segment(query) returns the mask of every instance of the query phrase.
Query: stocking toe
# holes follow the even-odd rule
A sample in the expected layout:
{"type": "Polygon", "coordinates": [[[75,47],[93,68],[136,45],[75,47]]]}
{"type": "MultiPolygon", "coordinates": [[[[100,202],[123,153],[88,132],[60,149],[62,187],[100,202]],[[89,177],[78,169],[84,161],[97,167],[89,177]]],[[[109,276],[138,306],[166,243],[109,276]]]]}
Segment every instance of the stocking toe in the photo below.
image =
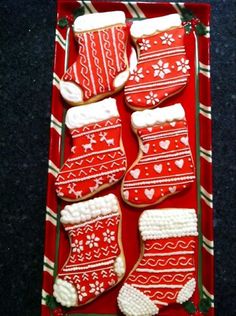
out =
{"type": "Polygon", "coordinates": [[[78,87],[79,86],[74,83],[61,80],[60,83],[60,91],[62,96],[67,102],[74,103],[81,103],[83,100],[83,93],[82,89],[78,87]]]}
{"type": "Polygon", "coordinates": [[[196,280],[193,278],[187,282],[178,294],[176,302],[181,304],[189,300],[192,296],[195,290],[196,286],[196,280]]]}
{"type": "Polygon", "coordinates": [[[115,78],[113,82],[114,89],[115,88],[119,88],[123,86],[126,82],[128,79],[129,75],[129,71],[127,68],[126,70],[118,74],[115,78]]]}
{"type": "Polygon", "coordinates": [[[53,294],[56,299],[57,302],[64,306],[68,307],[72,307],[77,305],[77,295],[75,287],[70,283],[66,281],[59,278],[58,278],[54,284],[53,289],[54,289],[53,294]]]}

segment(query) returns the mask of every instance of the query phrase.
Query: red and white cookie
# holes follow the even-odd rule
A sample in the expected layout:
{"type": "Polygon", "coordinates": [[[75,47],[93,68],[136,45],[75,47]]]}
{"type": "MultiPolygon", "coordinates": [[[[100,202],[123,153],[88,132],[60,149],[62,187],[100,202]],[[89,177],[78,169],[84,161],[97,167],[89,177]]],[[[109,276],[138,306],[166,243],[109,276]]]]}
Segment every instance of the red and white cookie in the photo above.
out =
{"type": "Polygon", "coordinates": [[[132,126],[138,137],[140,150],[137,159],[132,165],[126,173],[122,183],[121,193],[125,202],[133,206],[140,207],[156,204],[170,196],[180,192],[188,188],[195,179],[195,170],[188,138],[188,131],[185,116],[185,112],[181,104],[176,104],[163,108],[134,112],[131,117],[132,126]]]}
{"type": "Polygon", "coordinates": [[[122,142],[121,133],[121,121],[116,104],[116,100],[112,98],[108,98],[99,102],[79,107],[74,107],[68,110],[66,116],[66,125],[70,130],[72,138],[73,144],[71,149],[71,153],[61,169],[56,179],[55,185],[57,194],[60,198],[70,201],[79,201],[91,197],[98,192],[114,184],[122,178],[126,169],[126,158],[122,142]]]}
{"type": "Polygon", "coordinates": [[[130,69],[130,76],[125,86],[125,96],[127,105],[133,109],[140,110],[156,107],[168,98],[180,92],[186,85],[188,81],[190,65],[186,55],[184,42],[185,30],[181,23],[181,17],[177,14],[173,14],[165,16],[137,21],[133,22],[130,32],[133,40],[135,44],[138,56],[132,55],[132,61],[130,69]]]}

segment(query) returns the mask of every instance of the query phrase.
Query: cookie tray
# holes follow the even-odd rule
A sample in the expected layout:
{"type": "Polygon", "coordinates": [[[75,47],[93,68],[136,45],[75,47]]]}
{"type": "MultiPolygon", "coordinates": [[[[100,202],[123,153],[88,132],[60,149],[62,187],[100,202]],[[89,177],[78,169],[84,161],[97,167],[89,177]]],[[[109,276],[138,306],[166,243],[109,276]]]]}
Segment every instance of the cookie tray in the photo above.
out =
{"type": "MultiPolygon", "coordinates": [[[[190,61],[190,79],[186,88],[180,93],[163,102],[163,106],[181,103],[185,109],[189,130],[190,147],[192,151],[196,169],[196,181],[189,190],[171,197],[151,208],[153,209],[173,207],[178,208],[195,208],[198,214],[199,226],[198,250],[195,254],[198,276],[197,289],[191,301],[199,309],[205,311],[204,315],[214,316],[214,253],[213,230],[212,160],[210,73],[210,7],[206,4],[183,3],[119,2],[111,2],[63,0],[57,0],[57,21],[64,17],[69,18],[81,5],[85,14],[117,10],[123,10],[128,22],[141,19],[166,15],[177,12],[182,15],[186,29],[189,34],[186,37],[186,48],[187,56],[190,61]],[[196,25],[196,16],[206,27],[204,34],[196,25]]],[[[53,284],[59,270],[67,258],[69,251],[69,244],[67,236],[60,223],[60,210],[67,204],[56,197],[54,182],[60,168],[70,153],[71,141],[69,133],[65,127],[65,115],[67,108],[60,95],[59,88],[60,78],[76,58],[76,48],[72,28],[68,26],[62,27],[57,24],[55,35],[55,51],[53,77],[50,135],[47,200],[45,226],[45,241],[41,311],[41,316],[49,316],[54,315],[55,302],[52,295],[53,291],[53,284]]],[[[121,198],[120,182],[96,195],[101,196],[113,192],[119,199],[122,211],[122,235],[124,250],[126,258],[126,277],[139,257],[140,247],[138,228],[138,220],[141,213],[144,209],[139,209],[126,205],[121,198]]],[[[63,315],[119,315],[116,299],[122,282],[92,302],[79,308],[63,309],[63,315]]],[[[136,158],[138,151],[137,140],[130,126],[130,116],[132,112],[124,103],[123,90],[115,95],[122,122],[124,148],[128,148],[127,152],[128,168],[136,158]]],[[[189,315],[193,306],[184,307],[176,304],[165,310],[161,311],[160,315],[172,316],[176,315],[180,316],[189,315]]],[[[197,315],[203,315],[197,311],[197,315]]]]}

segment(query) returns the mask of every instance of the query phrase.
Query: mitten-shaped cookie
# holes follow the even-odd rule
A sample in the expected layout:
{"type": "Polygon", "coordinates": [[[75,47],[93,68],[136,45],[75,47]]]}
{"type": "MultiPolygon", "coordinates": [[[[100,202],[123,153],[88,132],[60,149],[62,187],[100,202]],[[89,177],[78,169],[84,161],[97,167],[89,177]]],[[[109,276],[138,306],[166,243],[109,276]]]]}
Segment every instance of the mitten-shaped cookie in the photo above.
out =
{"type": "Polygon", "coordinates": [[[99,102],[79,107],[74,107],[68,110],[66,116],[66,125],[70,130],[73,142],[70,155],[64,164],[57,177],[55,185],[58,196],[65,200],[74,201],[82,200],[92,196],[103,189],[108,187],[114,184],[121,179],[126,169],[126,158],[123,147],[121,136],[121,122],[115,99],[109,98],[99,102]]]}
{"type": "Polygon", "coordinates": [[[142,242],[142,248],[140,258],[133,270],[129,275],[119,293],[118,298],[118,304],[121,311],[127,316],[148,316],[157,315],[162,308],[172,304],[178,303],[182,304],[191,298],[195,290],[196,284],[196,270],[194,260],[194,251],[196,246],[197,226],[197,217],[194,209],[163,209],[161,210],[148,210],[143,212],[139,221],[139,226],[142,242]]]}
{"type": "Polygon", "coordinates": [[[84,202],[68,205],[61,212],[61,222],[69,236],[71,249],[70,254],[65,264],[58,275],[54,285],[54,296],[58,302],[67,307],[77,306],[85,304],[95,299],[104,292],[115,286],[122,278],[125,272],[125,261],[121,241],[121,213],[118,200],[112,193],[105,196],[97,198],[84,202]]]}
{"type": "Polygon", "coordinates": [[[77,17],[73,25],[75,37],[78,44],[78,57],[74,63],[61,78],[60,85],[61,96],[71,105],[79,105],[97,101],[120,90],[124,85],[128,78],[129,74],[126,51],[128,33],[126,25],[124,12],[120,11],[112,11],[114,12],[96,13],[77,17]]]}
{"type": "Polygon", "coordinates": [[[127,203],[137,207],[141,207],[155,204],[160,202],[167,197],[182,191],[189,187],[195,178],[194,165],[188,139],[188,131],[185,116],[185,112],[181,104],[177,104],[163,108],[134,112],[131,117],[132,126],[138,137],[140,148],[138,158],[128,170],[123,180],[121,189],[123,198],[127,203]]]}
{"type": "MultiPolygon", "coordinates": [[[[186,86],[188,79],[190,66],[186,54],[184,43],[184,37],[185,31],[181,24],[181,17],[177,14],[173,14],[164,17],[148,19],[134,22],[131,27],[131,34],[137,50],[138,58],[137,66],[131,70],[129,79],[125,86],[125,96],[127,105],[134,109],[144,109],[156,107],[168,98],[181,91],[186,86]]],[[[135,64],[133,59],[133,65],[135,64]]]]}

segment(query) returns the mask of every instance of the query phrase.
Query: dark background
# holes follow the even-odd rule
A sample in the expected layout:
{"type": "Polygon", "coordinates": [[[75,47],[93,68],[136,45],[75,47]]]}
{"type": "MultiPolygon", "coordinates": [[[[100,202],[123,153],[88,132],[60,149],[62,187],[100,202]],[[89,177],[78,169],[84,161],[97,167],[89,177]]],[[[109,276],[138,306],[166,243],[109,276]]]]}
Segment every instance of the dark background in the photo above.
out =
{"type": "MultiPolygon", "coordinates": [[[[40,309],[44,236],[44,228],[49,135],[52,72],[54,48],[54,36],[56,17],[56,0],[0,0],[0,157],[1,161],[0,174],[0,315],[13,316],[40,316],[40,309]]],[[[235,114],[236,110],[235,61],[235,5],[236,0],[211,0],[212,7],[211,35],[212,39],[212,62],[213,132],[214,178],[215,239],[216,285],[216,306],[218,316],[236,316],[235,259],[236,246],[235,197],[235,178],[236,160],[235,145],[236,125],[235,114]]]]}

